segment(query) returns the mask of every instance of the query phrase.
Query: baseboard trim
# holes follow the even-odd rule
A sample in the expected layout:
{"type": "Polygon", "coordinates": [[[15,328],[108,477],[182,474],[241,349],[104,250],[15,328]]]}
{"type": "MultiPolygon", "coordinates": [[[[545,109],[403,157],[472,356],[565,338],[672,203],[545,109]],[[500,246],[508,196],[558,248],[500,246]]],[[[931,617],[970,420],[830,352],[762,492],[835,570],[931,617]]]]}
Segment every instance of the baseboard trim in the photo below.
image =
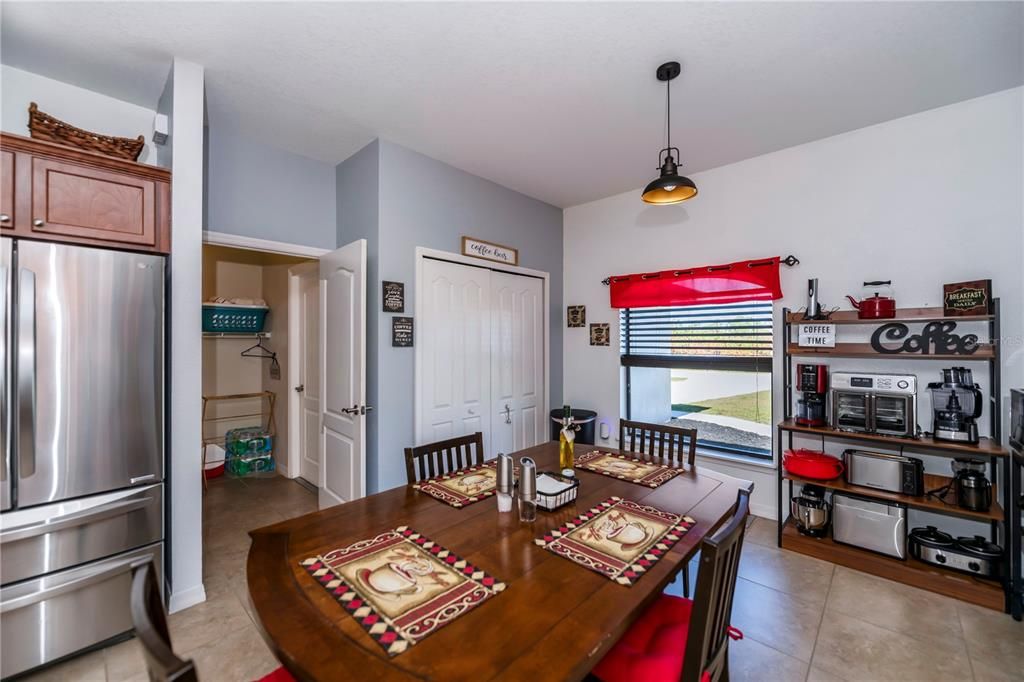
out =
{"type": "Polygon", "coordinates": [[[752,503],[750,505],[750,512],[752,515],[775,521],[777,520],[777,511],[773,505],[768,505],[752,503]]]}
{"type": "Polygon", "coordinates": [[[168,613],[174,613],[186,609],[206,601],[206,595],[204,586],[201,582],[200,584],[171,594],[168,603],[168,613]]]}

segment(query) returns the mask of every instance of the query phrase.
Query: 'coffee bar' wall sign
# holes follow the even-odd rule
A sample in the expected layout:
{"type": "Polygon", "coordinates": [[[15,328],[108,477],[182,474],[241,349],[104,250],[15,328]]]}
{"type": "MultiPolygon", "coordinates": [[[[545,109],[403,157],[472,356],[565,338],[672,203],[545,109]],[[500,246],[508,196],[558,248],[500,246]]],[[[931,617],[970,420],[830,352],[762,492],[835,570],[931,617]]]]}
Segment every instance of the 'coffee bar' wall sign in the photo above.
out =
{"type": "Polygon", "coordinates": [[[414,339],[414,319],[411,317],[392,317],[392,347],[412,347],[414,339]]]}
{"type": "Polygon", "coordinates": [[[518,250],[514,248],[493,243],[470,237],[462,236],[462,251],[463,255],[475,257],[503,263],[510,265],[518,265],[518,250]]]}
{"type": "Polygon", "coordinates": [[[382,281],[382,306],[383,312],[390,313],[404,313],[404,283],[388,281],[382,281]]]}

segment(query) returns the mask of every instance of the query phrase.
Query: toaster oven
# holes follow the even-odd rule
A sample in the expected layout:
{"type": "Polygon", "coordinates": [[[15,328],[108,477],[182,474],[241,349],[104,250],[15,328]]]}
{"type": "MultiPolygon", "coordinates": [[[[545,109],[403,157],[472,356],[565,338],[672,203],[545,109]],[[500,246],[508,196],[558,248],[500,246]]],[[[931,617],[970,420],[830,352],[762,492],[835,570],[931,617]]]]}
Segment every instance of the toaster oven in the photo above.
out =
{"type": "Polygon", "coordinates": [[[831,425],[838,430],[914,438],[917,436],[917,377],[913,375],[865,374],[858,373],[836,372],[831,375],[831,425]]]}

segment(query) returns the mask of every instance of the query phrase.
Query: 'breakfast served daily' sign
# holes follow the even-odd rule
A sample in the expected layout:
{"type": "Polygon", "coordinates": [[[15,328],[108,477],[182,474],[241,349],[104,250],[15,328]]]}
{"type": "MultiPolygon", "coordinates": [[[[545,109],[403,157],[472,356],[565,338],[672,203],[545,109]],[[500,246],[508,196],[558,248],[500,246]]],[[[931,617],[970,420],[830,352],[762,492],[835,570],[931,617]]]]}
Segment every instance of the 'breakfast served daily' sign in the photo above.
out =
{"type": "Polygon", "coordinates": [[[518,265],[518,250],[514,248],[496,244],[465,236],[462,236],[462,251],[463,255],[476,257],[503,263],[510,265],[518,265]]]}
{"type": "Polygon", "coordinates": [[[836,324],[809,323],[798,325],[798,347],[807,347],[834,348],[836,343],[836,324]]]}

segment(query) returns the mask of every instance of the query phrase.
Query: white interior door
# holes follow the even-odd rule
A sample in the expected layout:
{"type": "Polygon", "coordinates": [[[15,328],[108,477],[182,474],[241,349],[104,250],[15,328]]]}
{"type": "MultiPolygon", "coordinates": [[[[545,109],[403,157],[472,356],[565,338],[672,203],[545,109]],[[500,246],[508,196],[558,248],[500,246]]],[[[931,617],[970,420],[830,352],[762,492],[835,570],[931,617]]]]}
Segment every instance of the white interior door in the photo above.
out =
{"type": "Polygon", "coordinates": [[[366,383],[365,379],[366,279],[366,240],[358,240],[320,258],[320,342],[319,346],[321,395],[319,403],[320,425],[319,507],[324,508],[365,496],[365,461],[366,383]]]}
{"type": "Polygon", "coordinates": [[[544,336],[546,332],[543,279],[495,271],[491,273],[491,426],[493,453],[518,451],[547,440],[545,434],[548,428],[545,412],[544,336]]]}
{"type": "Polygon", "coordinates": [[[421,332],[419,336],[421,368],[417,402],[419,412],[417,440],[419,444],[432,442],[479,431],[484,433],[484,452],[490,453],[490,317],[490,270],[427,258],[423,260],[421,284],[416,296],[420,297],[421,332]]]}
{"type": "Polygon", "coordinates": [[[299,476],[315,485],[319,485],[320,453],[319,439],[320,409],[319,403],[320,395],[320,334],[319,325],[320,303],[319,268],[312,265],[298,276],[299,292],[298,312],[299,346],[299,371],[294,383],[299,395],[299,413],[298,426],[300,431],[299,476]]]}

